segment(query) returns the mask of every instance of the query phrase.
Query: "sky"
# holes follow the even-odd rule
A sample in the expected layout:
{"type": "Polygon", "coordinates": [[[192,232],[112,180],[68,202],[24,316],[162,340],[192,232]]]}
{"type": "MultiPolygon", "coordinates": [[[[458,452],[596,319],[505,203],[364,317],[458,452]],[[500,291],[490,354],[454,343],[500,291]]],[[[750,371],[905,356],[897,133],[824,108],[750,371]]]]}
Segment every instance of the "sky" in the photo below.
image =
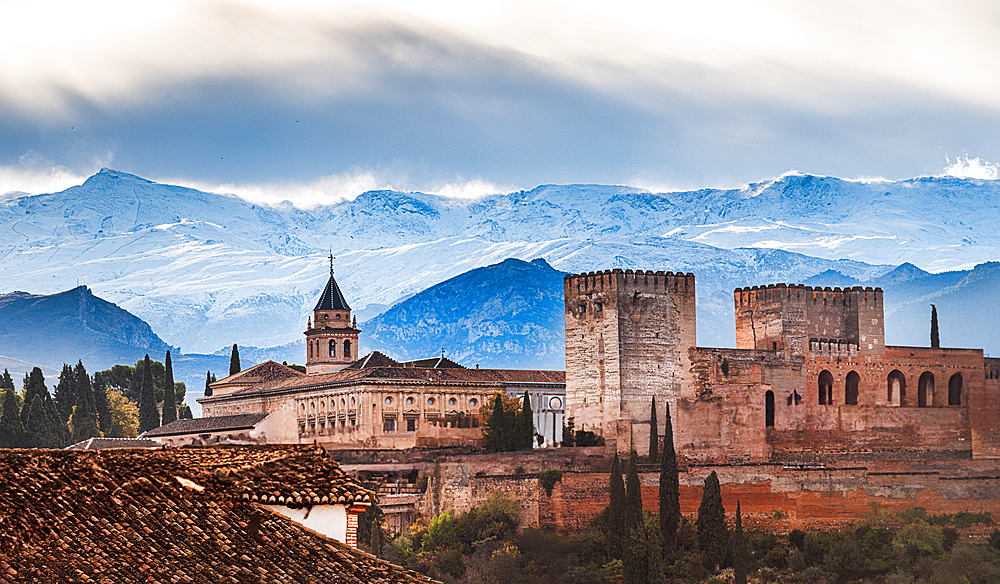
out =
{"type": "Polygon", "coordinates": [[[65,2],[0,0],[0,192],[50,192],[73,186],[105,165],[158,181],[232,193],[263,203],[290,200],[303,207],[350,197],[373,188],[391,188],[470,197],[555,183],[627,184],[656,191],[737,186],[794,171],[851,178],[905,178],[946,173],[996,179],[1000,150],[1000,5],[993,1],[745,0],[570,2],[546,0],[488,2],[407,0],[359,2],[313,1],[65,2]]]}

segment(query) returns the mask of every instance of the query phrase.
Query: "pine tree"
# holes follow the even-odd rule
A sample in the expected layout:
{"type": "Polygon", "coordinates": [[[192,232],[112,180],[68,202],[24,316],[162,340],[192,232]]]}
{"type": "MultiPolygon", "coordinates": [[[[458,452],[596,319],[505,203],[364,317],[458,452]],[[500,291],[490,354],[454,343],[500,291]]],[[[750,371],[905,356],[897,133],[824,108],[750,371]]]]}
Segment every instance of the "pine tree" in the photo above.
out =
{"type": "Polygon", "coordinates": [[[628,533],[626,521],[627,514],[626,505],[626,491],[620,468],[620,461],[616,451],[613,461],[610,475],[609,494],[608,521],[608,535],[609,551],[612,558],[621,560],[625,537],[628,533]]]}
{"type": "Polygon", "coordinates": [[[637,470],[637,454],[634,449],[630,455],[625,483],[626,493],[625,499],[626,503],[626,513],[625,520],[626,524],[629,529],[637,529],[642,522],[642,509],[641,486],[637,470]]]}
{"type": "Polygon", "coordinates": [[[165,364],[164,385],[164,393],[162,411],[162,426],[177,420],[177,410],[174,389],[174,382],[170,351],[168,350],[166,354],[165,364]]]}
{"type": "Polygon", "coordinates": [[[2,411],[2,417],[0,417],[0,448],[20,448],[25,446],[25,431],[21,422],[13,389],[5,388],[0,394],[3,398],[2,411]]]}
{"type": "Polygon", "coordinates": [[[77,382],[77,377],[72,368],[69,364],[64,363],[58,382],[54,390],[56,403],[58,412],[64,422],[69,419],[71,413],[73,408],[76,404],[77,382]]]}
{"type": "Polygon", "coordinates": [[[658,426],[655,396],[653,396],[651,402],[650,425],[649,458],[651,463],[656,463],[659,459],[659,445],[658,426]]]}
{"type": "Polygon", "coordinates": [[[940,348],[940,344],[938,320],[936,308],[935,304],[931,304],[932,309],[931,314],[931,327],[930,334],[931,348],[940,348]]]}
{"type": "Polygon", "coordinates": [[[240,372],[242,370],[241,367],[239,353],[237,344],[234,343],[232,350],[229,375],[233,375],[240,372]]]}
{"type": "Polygon", "coordinates": [[[157,410],[151,374],[151,365],[148,353],[144,359],[144,365],[142,373],[139,406],[139,434],[156,428],[160,426],[160,422],[159,415],[157,410]]]}
{"type": "Polygon", "coordinates": [[[39,367],[34,367],[31,372],[25,375],[23,385],[23,392],[22,405],[20,413],[20,419],[27,432],[27,419],[30,412],[30,406],[31,402],[35,396],[39,396],[49,393],[44,381],[44,375],[39,367]]]}
{"type": "Polygon", "coordinates": [[[100,437],[99,416],[90,379],[81,361],[76,367],[75,373],[77,378],[77,402],[73,409],[70,420],[70,426],[72,430],[72,441],[77,442],[93,437],[100,437]]]}
{"type": "Polygon", "coordinates": [[[677,553],[677,533],[681,517],[679,502],[679,472],[673,438],[669,401],[666,407],[664,442],[664,450],[660,459],[659,504],[660,538],[667,556],[672,557],[677,553]]]}
{"type": "Polygon", "coordinates": [[[212,390],[211,386],[212,380],[212,375],[210,371],[208,371],[206,376],[206,380],[204,394],[205,397],[212,397],[212,390]]]}
{"type": "Polygon", "coordinates": [[[696,525],[699,548],[706,560],[714,566],[716,573],[725,555],[728,542],[728,535],[725,520],[725,511],[722,500],[720,483],[716,472],[712,471],[704,483],[702,500],[699,509],[696,525]]]}
{"type": "Polygon", "coordinates": [[[530,397],[528,391],[525,391],[521,405],[521,410],[516,415],[515,424],[516,428],[515,449],[522,450],[532,449],[534,441],[534,433],[533,412],[531,406],[530,397]]]}
{"type": "Polygon", "coordinates": [[[0,391],[5,390],[15,390],[13,380],[7,369],[5,369],[3,374],[0,378],[0,391]]]}
{"type": "Polygon", "coordinates": [[[737,504],[736,524],[733,536],[734,568],[734,584],[747,584],[747,576],[749,561],[747,553],[747,547],[744,538],[742,525],[740,501],[738,499],[737,504]]]}

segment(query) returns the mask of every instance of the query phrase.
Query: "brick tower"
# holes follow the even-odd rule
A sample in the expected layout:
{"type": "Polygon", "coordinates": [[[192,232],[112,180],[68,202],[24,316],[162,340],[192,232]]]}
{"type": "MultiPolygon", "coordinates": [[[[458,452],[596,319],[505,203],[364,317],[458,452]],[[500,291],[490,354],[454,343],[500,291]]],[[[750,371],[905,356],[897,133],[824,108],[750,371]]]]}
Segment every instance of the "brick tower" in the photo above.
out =
{"type": "Polygon", "coordinates": [[[325,373],[340,370],[358,359],[359,346],[358,337],[360,331],[356,327],[356,320],[352,323],[350,309],[334,277],[332,253],[330,259],[330,277],[322,294],[314,309],[314,314],[305,332],[307,340],[307,374],[325,373]]]}
{"type": "Polygon", "coordinates": [[[689,352],[696,344],[695,303],[695,277],[689,273],[617,270],[565,276],[564,283],[566,338],[566,416],[572,416],[576,428],[592,431],[603,436],[608,444],[615,443],[618,451],[626,453],[633,449],[642,455],[648,454],[651,398],[657,397],[660,436],[664,430],[663,403],[670,403],[676,429],[676,399],[694,396],[694,384],[690,381],[691,361],[689,352]]]}

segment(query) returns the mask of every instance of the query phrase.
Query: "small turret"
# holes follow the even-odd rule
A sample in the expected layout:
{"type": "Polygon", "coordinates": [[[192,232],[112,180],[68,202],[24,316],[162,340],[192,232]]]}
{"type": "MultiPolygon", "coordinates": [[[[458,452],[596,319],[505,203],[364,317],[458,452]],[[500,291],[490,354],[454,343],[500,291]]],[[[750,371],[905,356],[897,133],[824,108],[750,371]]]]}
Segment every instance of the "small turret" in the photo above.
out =
{"type": "Polygon", "coordinates": [[[308,374],[325,373],[341,369],[354,362],[358,357],[358,335],[360,331],[356,327],[356,317],[352,324],[350,308],[334,277],[333,257],[331,252],[330,261],[330,277],[315,307],[312,319],[307,322],[307,356],[306,366],[308,374]]]}

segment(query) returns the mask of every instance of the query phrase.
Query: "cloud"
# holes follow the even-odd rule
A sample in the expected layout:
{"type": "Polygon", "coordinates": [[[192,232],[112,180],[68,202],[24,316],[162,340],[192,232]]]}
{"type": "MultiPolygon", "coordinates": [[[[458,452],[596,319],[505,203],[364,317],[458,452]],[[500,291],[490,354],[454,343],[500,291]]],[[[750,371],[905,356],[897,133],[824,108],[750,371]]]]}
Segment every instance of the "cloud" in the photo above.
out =
{"type": "MultiPolygon", "coordinates": [[[[29,150],[20,156],[17,165],[0,165],[0,197],[7,198],[14,195],[48,193],[57,192],[82,183],[89,175],[76,172],[54,162],[34,150],[29,150]]],[[[95,170],[108,163],[113,159],[113,155],[109,153],[95,161],[95,170]]]]}
{"type": "Polygon", "coordinates": [[[949,163],[944,170],[943,175],[959,178],[969,178],[985,180],[997,180],[1000,175],[1000,165],[983,160],[978,157],[970,158],[966,155],[957,157],[953,163],[947,156],[945,160],[949,163]]]}

